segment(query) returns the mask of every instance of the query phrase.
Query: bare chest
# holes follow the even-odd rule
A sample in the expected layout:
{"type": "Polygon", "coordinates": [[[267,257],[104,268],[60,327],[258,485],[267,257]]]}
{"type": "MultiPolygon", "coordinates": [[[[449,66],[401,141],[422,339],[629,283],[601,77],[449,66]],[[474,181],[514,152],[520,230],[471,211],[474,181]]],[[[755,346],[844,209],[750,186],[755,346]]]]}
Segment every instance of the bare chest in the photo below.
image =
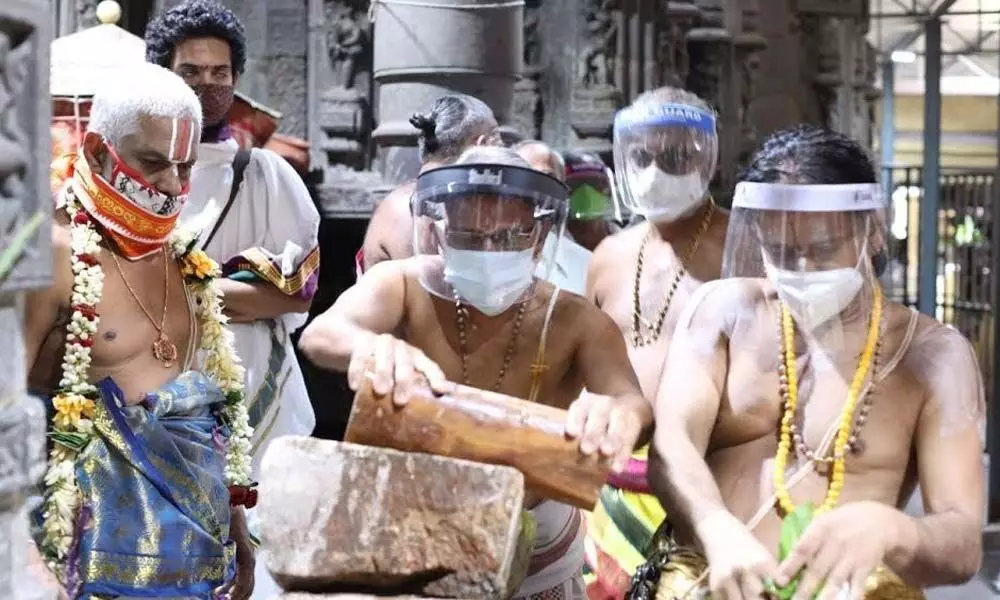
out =
{"type": "Polygon", "coordinates": [[[541,339],[544,320],[544,307],[535,306],[526,310],[519,325],[515,317],[499,328],[486,328],[465,321],[462,325],[451,310],[429,311],[428,318],[409,318],[403,334],[407,342],[419,348],[440,366],[449,380],[467,385],[528,400],[537,378],[537,402],[564,409],[578,397],[583,387],[583,376],[574,369],[575,338],[567,333],[557,317],[553,317],[541,352],[541,339]]]}
{"type": "Polygon", "coordinates": [[[651,398],[656,394],[671,339],[681,314],[702,282],[685,271],[679,271],[672,254],[661,256],[663,262],[646,263],[636,288],[636,270],[623,267],[606,279],[607,284],[600,295],[602,310],[609,315],[619,328],[626,341],[630,360],[637,375],[644,394],[651,398]]]}
{"type": "Polygon", "coordinates": [[[103,294],[97,308],[100,319],[92,353],[91,381],[109,376],[113,377],[132,402],[173,378],[179,373],[191,357],[196,336],[195,322],[179,269],[171,260],[165,270],[160,256],[156,260],[131,263],[120,259],[120,269],[109,257],[102,257],[105,275],[103,294]]]}
{"type": "MultiPolygon", "coordinates": [[[[884,469],[898,473],[905,470],[910,458],[913,436],[922,404],[923,390],[918,380],[904,368],[898,367],[889,372],[878,372],[860,390],[853,415],[850,437],[853,441],[847,471],[861,472],[884,469]]],[[[710,444],[712,450],[740,447],[767,438],[766,451],[771,454],[776,449],[779,428],[785,405],[777,370],[777,352],[773,355],[738,356],[732,361],[718,420],[710,444]]],[[[809,368],[804,360],[800,360],[801,375],[793,421],[793,443],[799,457],[820,456],[832,446],[833,436],[847,404],[855,364],[809,368]]]]}

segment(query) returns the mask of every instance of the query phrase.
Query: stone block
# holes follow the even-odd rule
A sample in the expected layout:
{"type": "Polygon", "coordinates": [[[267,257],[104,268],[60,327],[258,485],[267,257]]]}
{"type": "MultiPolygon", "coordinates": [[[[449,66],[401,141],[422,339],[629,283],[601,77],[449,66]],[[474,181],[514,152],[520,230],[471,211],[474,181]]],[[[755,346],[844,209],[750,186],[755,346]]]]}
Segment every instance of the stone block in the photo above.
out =
{"type": "Polygon", "coordinates": [[[273,442],[263,457],[259,507],[267,568],[284,591],[356,592],[453,598],[497,599],[509,597],[523,577],[523,570],[511,565],[520,564],[531,545],[520,543],[524,477],[515,469],[435,456],[300,437],[284,437],[273,442]]]}

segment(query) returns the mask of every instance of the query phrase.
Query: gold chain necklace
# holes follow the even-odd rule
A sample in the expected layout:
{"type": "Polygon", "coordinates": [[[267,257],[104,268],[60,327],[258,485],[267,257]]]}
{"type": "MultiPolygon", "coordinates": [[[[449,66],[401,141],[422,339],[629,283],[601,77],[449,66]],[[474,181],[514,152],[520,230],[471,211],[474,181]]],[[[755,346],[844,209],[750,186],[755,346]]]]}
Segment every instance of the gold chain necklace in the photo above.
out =
{"type": "MultiPolygon", "coordinates": [[[[469,318],[468,310],[461,301],[456,300],[456,317],[458,332],[463,382],[466,386],[470,384],[468,365],[468,338],[466,330],[466,324],[469,318]]],[[[499,392],[513,357],[516,344],[528,302],[526,299],[520,306],[516,314],[512,331],[505,353],[502,365],[492,391],[499,392]]]]}
{"type": "Polygon", "coordinates": [[[643,317],[641,313],[640,292],[640,284],[644,261],[646,248],[651,236],[651,231],[645,236],[638,253],[633,291],[633,306],[631,340],[633,346],[637,348],[646,346],[657,341],[661,335],[666,316],[676,291],[682,279],[687,273],[687,265],[700,243],[702,237],[710,225],[715,208],[714,199],[710,198],[710,202],[699,228],[681,258],[681,264],[665,294],[663,302],[655,321],[651,322],[643,317]],[[649,333],[643,333],[642,329],[643,323],[649,333]]]}
{"type": "Polygon", "coordinates": [[[110,252],[120,276],[128,291],[139,307],[159,334],[152,344],[152,350],[155,358],[163,364],[164,368],[171,368],[177,359],[178,353],[176,346],[165,333],[165,323],[168,312],[169,284],[169,273],[167,251],[163,248],[164,276],[164,289],[163,312],[159,324],[143,304],[125,276],[115,252],[110,252]]]}
{"type": "MultiPolygon", "coordinates": [[[[778,366],[780,391],[784,401],[784,409],[780,424],[779,441],[774,463],[773,482],[779,506],[786,515],[793,513],[795,509],[785,479],[786,470],[792,449],[792,427],[795,420],[798,396],[798,382],[794,343],[795,328],[791,315],[784,303],[779,301],[781,359],[778,366]]],[[[847,447],[852,433],[855,411],[862,387],[870,371],[881,329],[884,308],[882,292],[876,281],[874,285],[874,304],[864,348],[855,371],[839,421],[833,449],[833,459],[828,490],[823,504],[817,509],[818,513],[829,511],[836,506],[844,484],[847,447]]]]}

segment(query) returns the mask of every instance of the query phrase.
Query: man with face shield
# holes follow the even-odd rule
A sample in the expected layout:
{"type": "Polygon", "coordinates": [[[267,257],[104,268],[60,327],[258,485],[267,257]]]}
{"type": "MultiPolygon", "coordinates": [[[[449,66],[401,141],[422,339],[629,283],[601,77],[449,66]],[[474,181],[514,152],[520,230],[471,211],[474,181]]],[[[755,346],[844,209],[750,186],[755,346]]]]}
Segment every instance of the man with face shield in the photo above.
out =
{"type": "MultiPolygon", "coordinates": [[[[418,177],[413,203],[415,257],[379,263],[305,329],[299,345],[316,365],[347,372],[350,385],[356,390],[373,360],[373,389],[382,395],[412,385],[416,371],[425,375],[434,389],[445,392],[453,381],[569,410],[566,433],[579,439],[582,454],[598,452],[613,458],[612,469],[620,469],[651,426],[650,404],[641,395],[620,334],[610,319],[581,296],[566,293],[534,276],[546,234],[563,226],[566,212],[566,189],[562,182],[534,170],[510,148],[480,147],[467,150],[454,165],[426,171],[418,177]]],[[[526,499],[538,524],[533,561],[518,598],[549,592],[551,597],[584,599],[580,575],[583,559],[578,510],[550,500],[526,499]]]]}
{"type": "Polygon", "coordinates": [[[661,596],[704,586],[716,599],[757,598],[766,590],[793,585],[796,598],[923,598],[922,587],[963,583],[976,573],[981,559],[980,528],[984,516],[981,429],[984,407],[982,381],[971,346],[957,331],[885,298],[871,263],[884,244],[885,207],[873,166],[860,145],[837,133],[804,126],[774,135],[759,151],[735,192],[722,279],[701,287],[680,319],[656,401],[656,432],[650,464],[650,482],[668,510],[678,544],[696,543],[705,557],[671,548],[664,539],[652,566],[658,570],[666,558],[659,581],[661,596]],[[912,517],[900,511],[919,480],[928,516],[912,517]]]}
{"type": "MultiPolygon", "coordinates": [[[[703,100],[684,90],[666,87],[645,93],[617,115],[614,127],[615,197],[622,202],[624,210],[643,217],[646,221],[605,239],[595,251],[588,276],[588,296],[615,321],[628,343],[630,358],[647,398],[654,399],[676,320],[699,286],[719,276],[727,219],[725,211],[717,209],[707,192],[716,167],[718,142],[714,114],[703,100]]],[[[624,475],[612,475],[588,524],[587,555],[588,587],[593,598],[622,598],[634,572],[644,559],[643,553],[666,514],[650,491],[647,480],[647,448],[635,452],[624,475]]]]}

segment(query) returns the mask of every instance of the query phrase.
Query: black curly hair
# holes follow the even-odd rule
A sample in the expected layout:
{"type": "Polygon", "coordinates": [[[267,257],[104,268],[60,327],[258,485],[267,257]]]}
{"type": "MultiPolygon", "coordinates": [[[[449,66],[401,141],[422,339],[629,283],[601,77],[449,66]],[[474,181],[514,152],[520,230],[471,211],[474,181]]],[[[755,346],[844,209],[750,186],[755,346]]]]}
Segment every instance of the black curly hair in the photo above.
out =
{"type": "Polygon", "coordinates": [[[175,48],[181,42],[189,38],[208,37],[222,39],[228,42],[231,52],[231,65],[234,77],[244,72],[246,61],[246,37],[243,25],[230,9],[213,0],[189,0],[171,8],[152,20],[147,27],[145,37],[147,61],[170,69],[175,48]]]}
{"type": "Polygon", "coordinates": [[[770,183],[783,182],[801,184],[857,184],[877,182],[877,173],[869,154],[860,143],[843,134],[809,125],[800,125],[774,133],[765,140],[740,179],[747,182],[770,183]]]}

